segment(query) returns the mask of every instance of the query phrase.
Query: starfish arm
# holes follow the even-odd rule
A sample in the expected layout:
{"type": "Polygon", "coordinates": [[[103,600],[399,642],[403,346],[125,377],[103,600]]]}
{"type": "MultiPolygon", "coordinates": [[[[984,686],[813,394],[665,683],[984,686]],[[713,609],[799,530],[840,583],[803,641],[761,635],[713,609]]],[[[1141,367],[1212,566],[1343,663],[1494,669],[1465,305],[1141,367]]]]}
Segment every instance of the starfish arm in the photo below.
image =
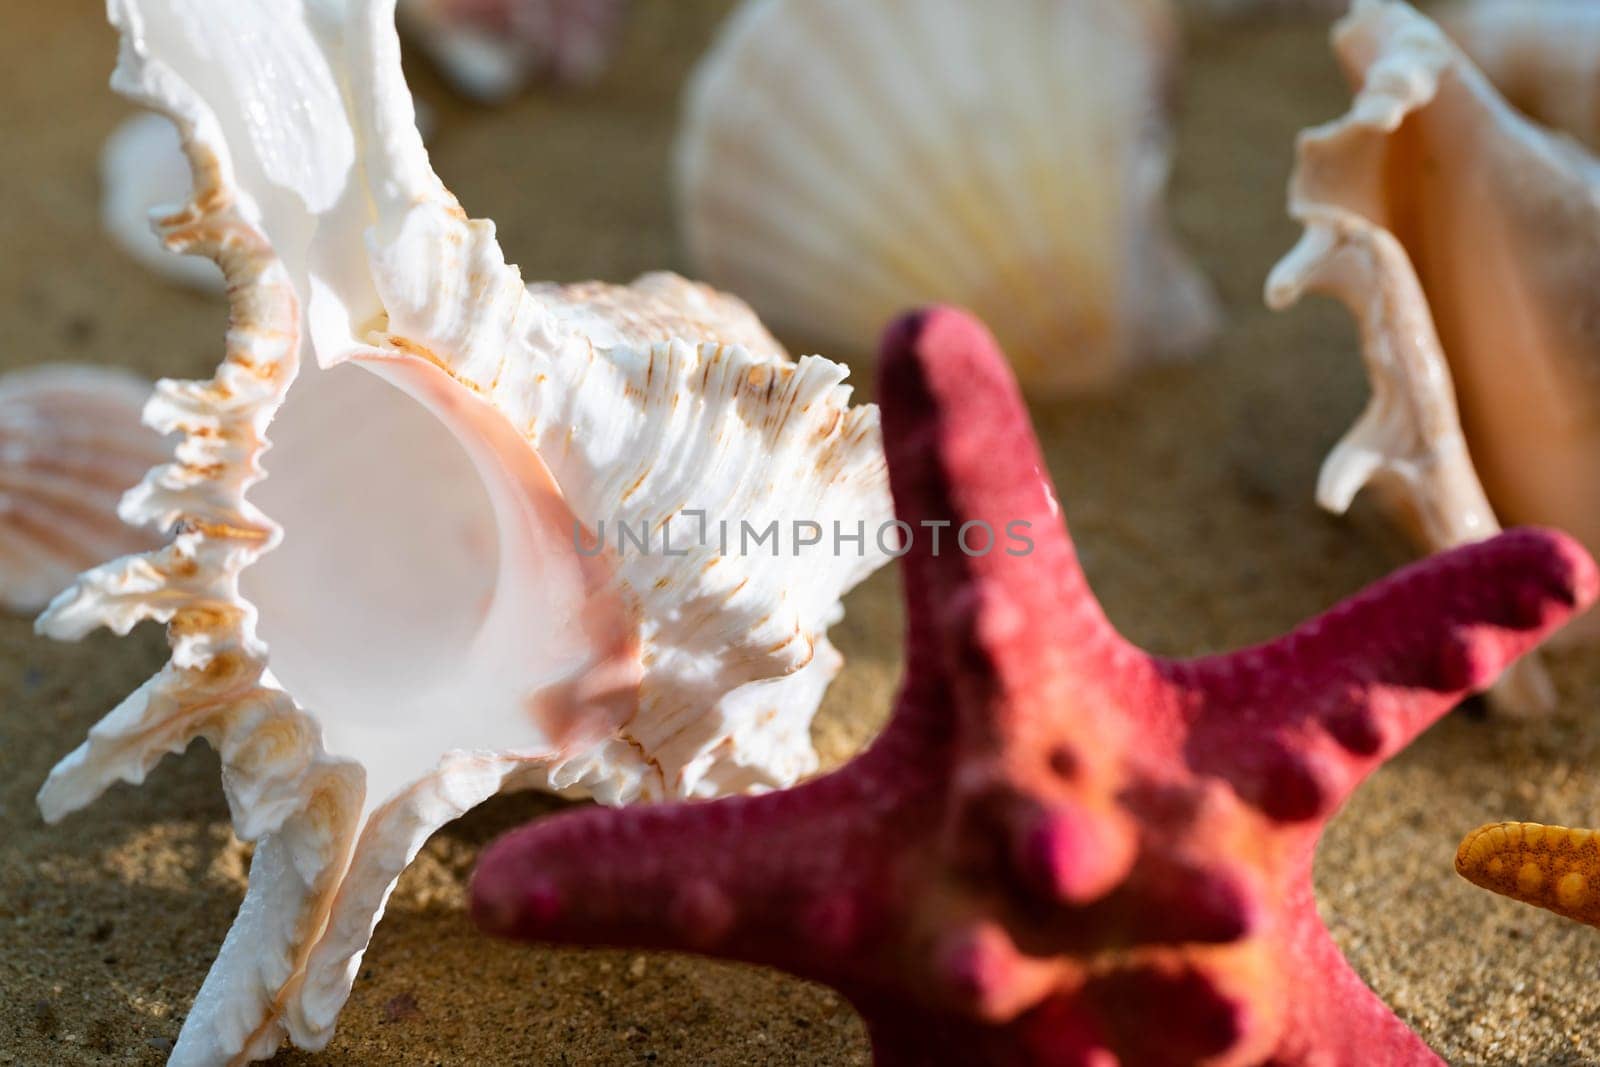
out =
{"type": "Polygon", "coordinates": [[[1397,1067],[1442,1067],[1444,1061],[1382,1001],[1354,970],[1318,916],[1308,872],[1297,878],[1289,892],[1288,920],[1277,944],[1279,981],[1295,993],[1287,1002],[1288,1014],[1278,1046],[1267,1062],[1278,1064],[1317,1064],[1329,1067],[1366,1067],[1375,1063],[1397,1067]]]}
{"type": "Polygon", "coordinates": [[[1089,587],[1068,534],[1018,386],[996,341],[982,323],[959,310],[936,308],[908,315],[885,332],[880,364],[884,440],[897,516],[914,539],[905,558],[908,632],[908,677],[944,679],[967,764],[953,788],[964,831],[979,852],[1002,840],[1010,847],[1016,872],[1045,900],[1086,902],[1101,897],[1126,874],[1135,857],[1136,836],[1114,801],[1122,783],[1115,765],[1097,754],[1125,737],[1128,725],[1114,710],[1134,679],[1154,676],[1152,662],[1115,632],[1089,587]],[[1029,766],[1019,778],[1019,758],[1029,766]]]}
{"type": "Polygon", "coordinates": [[[472,880],[472,911],[480,927],[498,936],[560,943],[627,946],[693,951],[779,967],[851,989],[869,981],[874,946],[890,935],[890,905],[900,857],[930,820],[938,819],[936,793],[925,776],[937,754],[938,738],[919,738],[897,724],[859,759],[832,775],[784,792],[703,803],[620,809],[593,808],[569,813],[512,832],[486,849],[472,880]]]}
{"type": "Polygon", "coordinates": [[[1094,1067],[1115,1063],[1168,1067],[1212,1061],[1235,1047],[1246,1019],[1244,1008],[1201,971],[1170,959],[1139,968],[1091,977],[1078,992],[1051,995],[1002,1028],[969,1020],[933,1015],[925,1010],[874,1012],[867,1016],[876,1067],[942,1067],[949,1064],[1024,1064],[1054,1067],[1094,1067]],[[1150,1026],[1152,1017],[1161,1019],[1160,1026],[1150,1026]]]}
{"type": "Polygon", "coordinates": [[[882,416],[896,515],[911,531],[912,544],[905,560],[911,650],[929,652],[925,666],[958,678],[972,663],[1014,685],[1026,684],[1052,668],[1091,678],[1103,675],[1106,654],[1123,657],[1131,650],[1106,619],[1079,564],[1022,398],[996,341],[980,321],[950,308],[934,308],[905,317],[887,331],[880,356],[882,416]]]}
{"type": "Polygon", "coordinates": [[[1101,1026],[1081,998],[1054,998],[1023,1016],[1016,1027],[995,1028],[968,1020],[937,1015],[921,1010],[864,1011],[872,1048],[873,1067],[946,1067],[951,1064],[995,1065],[1004,1064],[1039,1064],[1051,1067],[1097,1067],[1114,1061],[1101,1026]]]}
{"type": "Polygon", "coordinates": [[[1331,813],[1370,771],[1409,742],[1467,695],[1487,689],[1509,665],[1594,601],[1598,582],[1594,562],[1574,540],[1553,531],[1522,529],[1421,561],[1271,644],[1230,655],[1164,665],[1164,672],[1185,696],[1179,703],[1189,718],[1185,755],[1196,770],[1218,774],[1270,817],[1288,821],[1312,820],[1331,813]]]}
{"type": "Polygon", "coordinates": [[[1455,860],[1457,872],[1473,884],[1586,924],[1600,927],[1600,845],[1595,831],[1529,823],[1507,822],[1482,826],[1463,839],[1455,860]]]}

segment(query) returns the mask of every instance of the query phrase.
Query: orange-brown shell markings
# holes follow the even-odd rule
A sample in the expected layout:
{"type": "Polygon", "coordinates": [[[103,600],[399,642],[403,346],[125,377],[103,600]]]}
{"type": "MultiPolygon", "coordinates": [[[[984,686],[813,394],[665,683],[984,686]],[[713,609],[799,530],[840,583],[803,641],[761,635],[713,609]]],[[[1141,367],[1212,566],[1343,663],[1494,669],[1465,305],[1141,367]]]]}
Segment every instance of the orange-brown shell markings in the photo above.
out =
{"type": "Polygon", "coordinates": [[[785,347],[772,336],[749,306],[734,296],[667,272],[649,273],[627,287],[592,281],[562,286],[533,286],[533,291],[554,293],[568,304],[581,306],[601,316],[627,340],[646,345],[678,339],[700,343],[740,346],[760,356],[786,356],[785,347]]]}
{"type": "Polygon", "coordinates": [[[1455,859],[1456,871],[1475,885],[1592,926],[1600,926],[1600,840],[1594,830],[1518,822],[1505,822],[1482,826],[1465,837],[1455,859]]]}
{"type": "Polygon", "coordinates": [[[160,382],[145,414],[151,427],[179,438],[170,462],[152,470],[124,501],[124,510],[145,523],[172,532],[172,542],[162,549],[90,571],[41,621],[42,629],[75,638],[101,622],[120,630],[145,617],[167,622],[176,662],[204,667],[224,649],[263,659],[243,613],[227,610],[234,576],[277,539],[277,527],[243,502],[243,492],[261,476],[256,460],[265,446],[254,417],[280,404],[296,372],[300,308],[288,275],[263,235],[242,216],[215,152],[186,130],[182,136],[195,181],[192,201],[158,222],[165,242],[174,252],[211,257],[224,272],[230,306],[224,358],[211,380],[160,382]],[[226,552],[228,544],[245,551],[226,552]]]}
{"type": "Polygon", "coordinates": [[[123,511],[135,520],[173,532],[167,546],[90,569],[39,618],[39,630],[61,640],[75,640],[102,625],[122,634],[146,618],[167,623],[171,661],[91,732],[88,740],[54,769],[39,794],[40,811],[52,822],[88,804],[115,780],[139,781],[160,758],[203,736],[220,752],[237,835],[257,843],[254,864],[285,872],[271,891],[278,900],[292,901],[293,912],[228,940],[199,995],[202,1001],[225,994],[258,1010],[260,1023],[249,1033],[186,1027],[177,1054],[187,1062],[236,1062],[275,1048],[286,1031],[286,1000],[326,918],[354,839],[365,781],[359,766],[321,754],[318,731],[288,696],[265,678],[266,648],[254,632],[254,614],[238,608],[236,577],[279,538],[278,527],[245,500],[245,493],[262,475],[258,460],[266,445],[262,429],[282,402],[297,371],[301,316],[292,281],[265,237],[242,213],[219,157],[197,129],[179,122],[196,189],[190,203],[161,222],[163,238],[174,251],[210,257],[224,271],[230,308],[225,357],[210,381],[162,381],[145,411],[149,426],[180,439],[169,462],[155,468],[124,498],[123,511]],[[277,979],[264,979],[260,961],[271,959],[288,969],[277,979]]]}

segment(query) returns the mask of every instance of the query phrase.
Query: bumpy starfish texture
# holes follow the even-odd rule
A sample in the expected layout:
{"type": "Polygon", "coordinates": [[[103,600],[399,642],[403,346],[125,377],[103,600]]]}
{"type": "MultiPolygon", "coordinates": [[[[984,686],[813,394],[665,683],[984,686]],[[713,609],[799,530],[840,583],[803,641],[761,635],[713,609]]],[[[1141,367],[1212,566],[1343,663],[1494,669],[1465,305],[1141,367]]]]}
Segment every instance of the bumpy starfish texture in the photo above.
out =
{"type": "Polygon", "coordinates": [[[1600,844],[1596,831],[1530,823],[1507,822],[1482,826],[1464,838],[1455,860],[1458,873],[1475,885],[1592,926],[1600,927],[1600,844]]]}
{"type": "Polygon", "coordinates": [[[897,512],[917,536],[905,560],[909,626],[907,676],[893,720],[870,750],[836,773],[786,792],[701,805],[571,813],[515,832],[486,851],[472,884],[476,920],[494,934],[547,941],[685,949],[776,966],[837,987],[862,1011],[881,1064],[1437,1064],[1437,1057],[1359,980],[1318,918],[1309,873],[1321,828],[1361,780],[1467,694],[1480,689],[1597,594],[1596,568],[1581,548],[1560,534],[1524,529],[1410,567],[1279,641],[1233,654],[1180,662],[1147,656],[1112,629],[1080,571],[1021,400],[990,335],[965,314],[938,309],[904,320],[887,337],[882,367],[883,422],[897,512]],[[966,526],[974,555],[954,550],[950,536],[966,526]],[[936,552],[926,523],[950,523],[936,552]],[[1001,532],[986,555],[980,525],[1001,532]]]}

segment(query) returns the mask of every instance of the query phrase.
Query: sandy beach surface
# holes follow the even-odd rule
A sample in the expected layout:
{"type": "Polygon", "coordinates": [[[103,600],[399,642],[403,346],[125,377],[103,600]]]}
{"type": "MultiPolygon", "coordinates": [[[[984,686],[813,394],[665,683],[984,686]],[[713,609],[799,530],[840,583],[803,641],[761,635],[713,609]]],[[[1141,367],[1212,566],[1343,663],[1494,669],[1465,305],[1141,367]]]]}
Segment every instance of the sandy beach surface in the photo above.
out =
{"type": "MultiPolygon", "coordinates": [[[[1408,560],[1409,549],[1366,503],[1342,521],[1319,513],[1311,498],[1320,460],[1360,411],[1366,392],[1351,326],[1342,310],[1321,301],[1282,316],[1265,311],[1259,294],[1268,269],[1298,236],[1283,210],[1295,131],[1343,112],[1347,98],[1318,23],[1191,24],[1173,205],[1180,230],[1222,292],[1229,326],[1206,359],[1144,374],[1113,396],[1034,407],[1041,435],[1089,575],[1113,618],[1132,638],[1164,654],[1198,654],[1272,637],[1408,560]]],[[[242,897],[249,852],[232,838],[214,755],[201,744],[52,829],[41,824],[32,797],[51,766],[164,658],[158,631],[61,646],[34,636],[27,620],[0,620],[0,1065],[161,1063],[242,897]]],[[[1553,721],[1497,721],[1470,705],[1437,727],[1365,785],[1329,832],[1318,857],[1317,892],[1324,915],[1362,976],[1452,1064],[1600,1063],[1600,933],[1487,894],[1456,878],[1450,861],[1462,833],[1503,817],[1594,826],[1600,797],[1592,772],[1600,742],[1600,656],[1579,651],[1552,657],[1563,701],[1553,721]]],[[[762,970],[655,954],[533,950],[479,938],[464,915],[464,887],[478,848],[501,831],[556,807],[536,797],[497,801],[434,836],[396,891],[329,1050],[280,1054],[278,1064],[866,1065],[865,1034],[850,1006],[826,990],[762,970]]],[[[99,0],[9,0],[0,19],[0,251],[0,370],[59,360],[123,363],[154,376],[205,377],[220,355],[221,304],[168,286],[127,260],[100,235],[96,213],[98,147],[127,109],[105,86],[116,48],[99,0]]],[[[482,111],[455,101],[421,63],[412,80],[437,113],[436,166],[473,215],[497,219],[504,248],[530,279],[625,281],[650,268],[686,268],[674,234],[667,174],[680,83],[729,5],[723,0],[639,0],[620,62],[594,91],[532,95],[506,110],[482,111]]],[[[815,729],[829,761],[844,759],[882,724],[897,681],[901,635],[896,576],[885,572],[855,594],[835,639],[850,661],[815,729]]]]}

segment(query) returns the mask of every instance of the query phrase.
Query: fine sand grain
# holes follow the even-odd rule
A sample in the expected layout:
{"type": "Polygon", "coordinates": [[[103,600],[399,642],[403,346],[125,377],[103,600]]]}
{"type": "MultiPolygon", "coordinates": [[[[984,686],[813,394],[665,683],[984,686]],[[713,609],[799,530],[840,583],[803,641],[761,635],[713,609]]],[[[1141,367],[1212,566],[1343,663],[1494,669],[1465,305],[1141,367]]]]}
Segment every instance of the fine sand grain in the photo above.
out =
{"type": "MultiPolygon", "coordinates": [[[[1035,408],[1040,431],[1089,575],[1116,623],[1160,653],[1194,654],[1269,638],[1406,561],[1409,550],[1363,505],[1349,521],[1322,516],[1310,500],[1320,460],[1360,410],[1365,391],[1352,329],[1340,309],[1321,302],[1282,316],[1265,311],[1259,293],[1268,268],[1298,235],[1282,209],[1296,130],[1341,113],[1347,100],[1319,26],[1265,23],[1191,29],[1192,58],[1183,81],[1175,209],[1180,229],[1220,288],[1231,321],[1215,352],[1197,364],[1147,373],[1114,397],[1035,408]]],[[[0,623],[0,1064],[153,1064],[161,1062],[242,896],[249,853],[231,838],[214,756],[201,745],[52,830],[43,827],[31,799],[52,764],[163,659],[159,633],[62,646],[34,637],[25,620],[0,623]]],[[[1322,911],[1362,975],[1452,1063],[1552,1065],[1600,1062],[1600,1002],[1586,992],[1600,968],[1600,933],[1475,890],[1452,873],[1453,848],[1466,829],[1500,817],[1594,825],[1600,801],[1590,770],[1599,744],[1600,658],[1567,652],[1553,661],[1563,700],[1553,722],[1492,722],[1471,706],[1436,728],[1364,786],[1326,837],[1316,871],[1322,911]]],[[[494,835],[555,805],[525,797],[500,800],[435,836],[399,885],[331,1046],[324,1054],[283,1053],[282,1064],[786,1065],[867,1063],[864,1032],[849,1007],[830,992],[762,970],[649,954],[531,950],[478,938],[463,913],[464,886],[477,849],[494,835]]],[[[100,239],[95,218],[97,148],[126,108],[104,87],[116,48],[99,0],[8,0],[0,36],[0,250],[1,369],[60,359],[118,362],[154,375],[204,376],[218,358],[223,315],[218,303],[164,286],[100,239]]],[[[413,80],[438,113],[437,167],[474,215],[497,219],[505,248],[529,278],[626,280],[647,269],[683,265],[672,227],[666,171],[679,84],[727,5],[725,0],[640,0],[621,62],[598,90],[485,112],[457,103],[419,66],[413,80]]],[[[896,576],[885,573],[855,595],[837,638],[849,661],[816,730],[829,759],[842,759],[883,721],[901,656],[896,576]]]]}

